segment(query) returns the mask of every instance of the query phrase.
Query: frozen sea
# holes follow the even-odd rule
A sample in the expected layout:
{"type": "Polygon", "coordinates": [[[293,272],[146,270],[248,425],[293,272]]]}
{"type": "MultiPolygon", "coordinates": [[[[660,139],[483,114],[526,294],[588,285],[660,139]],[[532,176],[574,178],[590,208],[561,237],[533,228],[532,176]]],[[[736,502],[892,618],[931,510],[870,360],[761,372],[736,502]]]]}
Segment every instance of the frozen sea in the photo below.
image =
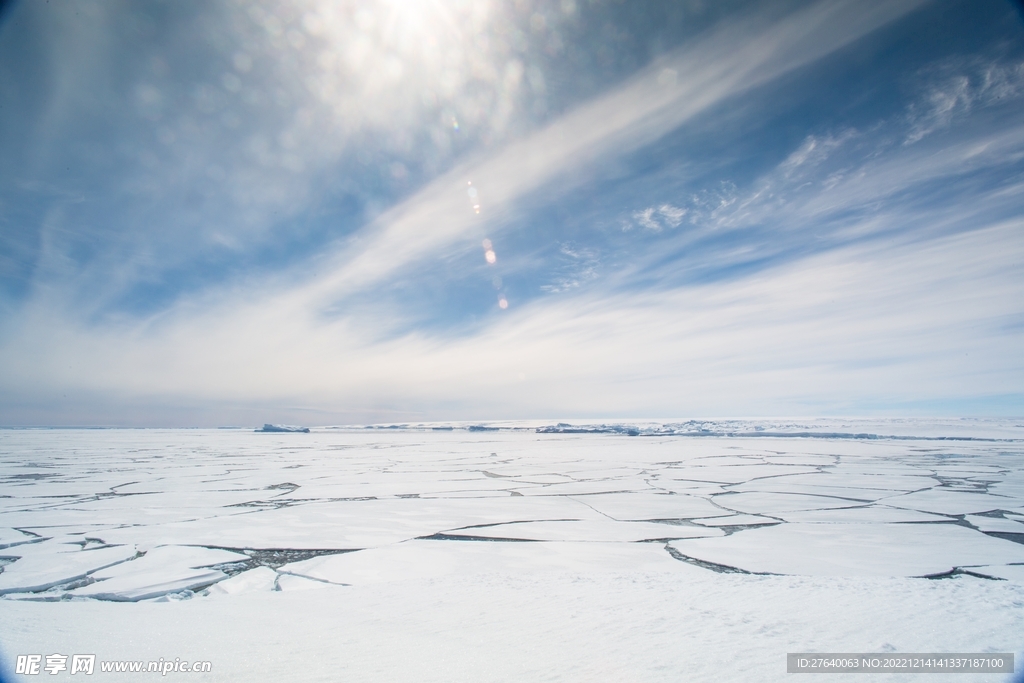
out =
{"type": "MultiPolygon", "coordinates": [[[[100,672],[102,661],[210,661],[210,673],[166,675],[212,681],[770,681],[787,679],[786,652],[1011,652],[1024,669],[1024,420],[830,420],[759,421],[519,422],[312,428],[311,433],[260,433],[250,430],[0,429],[0,678],[7,680],[79,680],[69,672],[16,675],[17,655],[96,654],[96,671],[84,680],[128,680],[132,674],[100,672]]],[[[1010,681],[1012,674],[933,674],[928,681],[1010,681]]],[[[918,680],[920,674],[872,674],[871,681],[918,680]]],[[[818,675],[808,680],[850,680],[846,674],[818,675]]]]}

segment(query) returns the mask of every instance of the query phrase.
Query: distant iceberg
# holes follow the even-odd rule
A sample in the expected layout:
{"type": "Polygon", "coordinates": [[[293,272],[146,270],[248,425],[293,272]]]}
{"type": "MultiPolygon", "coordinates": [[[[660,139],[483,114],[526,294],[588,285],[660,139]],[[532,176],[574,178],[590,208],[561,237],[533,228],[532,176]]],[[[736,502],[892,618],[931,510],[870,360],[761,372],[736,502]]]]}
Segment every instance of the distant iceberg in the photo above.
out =
{"type": "Polygon", "coordinates": [[[546,426],[538,427],[535,431],[539,433],[604,433],[625,434],[631,436],[637,436],[641,434],[641,428],[628,425],[592,425],[576,426],[566,423],[559,423],[553,426],[546,426]]]}
{"type": "Polygon", "coordinates": [[[310,432],[309,428],[305,427],[289,425],[278,425],[266,423],[261,429],[254,430],[257,432],[278,432],[301,433],[308,433],[310,432]]]}

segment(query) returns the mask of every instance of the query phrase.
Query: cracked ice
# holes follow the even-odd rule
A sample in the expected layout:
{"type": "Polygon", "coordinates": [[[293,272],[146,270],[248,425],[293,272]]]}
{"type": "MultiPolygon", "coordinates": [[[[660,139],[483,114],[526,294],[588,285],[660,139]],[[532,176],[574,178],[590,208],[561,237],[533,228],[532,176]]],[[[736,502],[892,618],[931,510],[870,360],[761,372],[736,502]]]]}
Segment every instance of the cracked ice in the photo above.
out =
{"type": "MultiPolygon", "coordinates": [[[[122,603],[189,603],[170,636],[186,648],[199,624],[250,617],[257,605],[292,620],[317,605],[349,606],[354,622],[318,624],[319,633],[365,634],[369,653],[387,647],[379,623],[418,623],[419,632],[400,629],[399,638],[424,649],[446,628],[496,656],[509,637],[530,639],[547,628],[568,649],[583,647],[569,627],[576,614],[589,614],[588,637],[601,640],[618,612],[621,637],[637,642],[650,619],[663,619],[644,652],[678,631],[668,627],[686,615],[707,624],[693,657],[745,630],[738,615],[748,605],[763,647],[773,652],[828,636],[851,651],[883,646],[935,651],[940,643],[918,641],[898,627],[900,609],[915,607],[932,631],[946,619],[975,612],[991,625],[960,635],[980,647],[1019,648],[1010,635],[1024,630],[1024,428],[1012,422],[901,423],[897,424],[587,424],[398,425],[388,429],[324,428],[307,433],[255,433],[250,430],[4,430],[0,435],[0,614],[27,624],[11,642],[23,648],[45,631],[49,619],[71,619],[66,635],[87,639],[88,619],[130,608],[122,603]],[[842,619],[822,607],[808,607],[793,626],[792,601],[810,597],[826,605],[855,604],[842,619]],[[409,615],[410,604],[433,612],[434,622],[409,615]],[[468,606],[469,598],[490,606],[487,619],[468,606]],[[852,635],[862,621],[870,636],[852,635]]],[[[254,649],[210,637],[238,658],[254,649]]],[[[613,648],[600,654],[614,666],[625,655],[613,648]]],[[[144,634],[135,612],[124,612],[125,623],[144,634]]],[[[368,664],[353,675],[398,670],[368,664]]],[[[640,678],[662,680],[656,667],[640,678]]]]}

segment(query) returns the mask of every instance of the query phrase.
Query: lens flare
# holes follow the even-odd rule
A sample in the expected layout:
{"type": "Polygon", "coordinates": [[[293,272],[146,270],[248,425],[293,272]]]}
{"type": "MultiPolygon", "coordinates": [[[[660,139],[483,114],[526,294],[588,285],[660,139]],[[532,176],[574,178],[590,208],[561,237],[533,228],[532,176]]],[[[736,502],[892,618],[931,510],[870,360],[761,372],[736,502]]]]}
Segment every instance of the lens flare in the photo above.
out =
{"type": "Polygon", "coordinates": [[[496,254],[493,248],[493,244],[489,238],[485,238],[481,243],[484,250],[484,257],[487,263],[493,265],[496,261],[496,254]]]}

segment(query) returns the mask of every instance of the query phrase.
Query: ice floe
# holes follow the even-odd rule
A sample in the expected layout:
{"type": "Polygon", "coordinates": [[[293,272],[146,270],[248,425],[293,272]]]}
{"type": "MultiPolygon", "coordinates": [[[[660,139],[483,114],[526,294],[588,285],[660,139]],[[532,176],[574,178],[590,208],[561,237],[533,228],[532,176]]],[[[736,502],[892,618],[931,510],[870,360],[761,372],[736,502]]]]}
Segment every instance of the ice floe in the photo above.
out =
{"type": "Polygon", "coordinates": [[[264,592],[276,590],[277,572],[270,568],[261,566],[240,573],[230,578],[225,579],[209,587],[208,591],[209,595],[237,595],[255,592],[264,592]]]}
{"type": "Polygon", "coordinates": [[[873,504],[863,506],[832,509],[821,509],[781,512],[775,516],[787,522],[797,522],[831,524],[838,523],[862,523],[866,524],[934,522],[952,521],[952,517],[898,508],[889,507],[884,505],[873,504]]]}
{"type": "Polygon", "coordinates": [[[282,572],[278,576],[276,581],[274,590],[279,591],[288,592],[323,589],[332,586],[332,582],[321,580],[312,579],[308,577],[300,576],[282,572]]]}
{"type": "Polygon", "coordinates": [[[885,505],[941,514],[954,515],[986,512],[1013,508],[1020,499],[1012,497],[994,495],[982,492],[953,490],[947,487],[937,488],[886,498],[885,505]]]}
{"type": "Polygon", "coordinates": [[[77,581],[99,570],[127,561],[136,555],[136,548],[132,545],[108,547],[87,550],[79,549],[75,552],[58,552],[31,554],[5,566],[0,574],[0,595],[7,593],[42,591],[58,585],[77,581]]]}
{"type": "Polygon", "coordinates": [[[416,540],[380,548],[313,559],[283,566],[281,572],[335,583],[357,585],[438,577],[452,575],[495,574],[533,574],[539,572],[582,573],[676,571],[681,568],[659,545],[642,543],[597,543],[541,542],[530,543],[466,541],[416,540]]]}
{"type": "Polygon", "coordinates": [[[316,429],[302,435],[231,430],[0,430],[0,612],[5,656],[13,652],[96,652],[101,659],[155,659],[169,655],[212,660],[219,680],[722,680],[774,680],[788,650],[905,651],[1015,650],[1024,627],[1024,447],[1024,429],[1012,422],[833,421],[685,423],[675,435],[662,421],[629,431],[537,433],[538,424],[478,423],[379,429],[316,429]],[[738,664],[722,669],[724,652],[738,664]]]}
{"type": "Polygon", "coordinates": [[[1011,564],[1011,565],[973,566],[968,569],[969,573],[1020,583],[1024,583],[1024,564],[1011,564]]]}
{"type": "Polygon", "coordinates": [[[833,508],[850,508],[870,502],[872,499],[842,498],[826,495],[766,492],[728,492],[714,497],[715,504],[727,510],[752,514],[762,513],[775,516],[780,513],[804,510],[819,510],[833,508]]]}
{"type": "Polygon", "coordinates": [[[86,597],[117,601],[138,601],[177,592],[205,587],[227,577],[224,572],[209,567],[213,565],[248,560],[244,554],[215,549],[175,546],[162,546],[150,550],[138,559],[95,572],[89,576],[96,582],[70,591],[71,596],[86,597]]]}
{"type": "Polygon", "coordinates": [[[981,531],[986,532],[1008,533],[1013,534],[1021,534],[1024,538],[1024,522],[1020,522],[1013,519],[997,516],[965,515],[964,519],[970,524],[981,531]]]}
{"type": "Polygon", "coordinates": [[[629,493],[614,493],[577,496],[573,499],[609,517],[621,521],[639,521],[661,519],[682,519],[730,514],[729,510],[722,509],[706,498],[685,494],[675,494],[631,492],[629,493]]]}
{"type": "Polygon", "coordinates": [[[635,422],[622,429],[563,428],[537,433],[537,423],[479,423],[314,429],[297,441],[291,433],[209,430],[4,431],[0,478],[6,497],[0,500],[0,590],[8,596],[126,601],[202,593],[222,596],[295,590],[311,581],[349,583],[339,577],[446,575],[460,571],[532,571],[546,563],[590,573],[605,560],[619,569],[657,556],[659,564],[803,575],[925,576],[973,566],[1017,566],[1024,522],[1024,429],[1010,421],[760,421],[635,422]],[[337,575],[299,575],[313,566],[347,568],[337,575]]]}
{"type": "Polygon", "coordinates": [[[771,517],[756,515],[738,514],[718,517],[702,518],[691,519],[693,523],[705,526],[717,527],[722,526],[754,526],[779,523],[781,520],[771,517]]]}
{"type": "Polygon", "coordinates": [[[621,522],[609,520],[574,520],[568,521],[511,522],[502,524],[480,526],[446,531],[443,535],[449,538],[471,538],[546,541],[585,541],[630,542],[712,536],[720,535],[720,531],[690,526],[644,522],[621,522]]]}
{"type": "Polygon", "coordinates": [[[895,576],[918,577],[940,575],[960,567],[1024,562],[1024,545],[993,538],[951,523],[923,524],[828,524],[789,523],[747,530],[726,537],[672,541],[669,545],[688,558],[754,573],[839,576],[895,576]]]}
{"type": "Polygon", "coordinates": [[[0,550],[23,544],[37,542],[42,539],[40,537],[27,534],[16,529],[6,528],[0,528],[0,550]]]}

